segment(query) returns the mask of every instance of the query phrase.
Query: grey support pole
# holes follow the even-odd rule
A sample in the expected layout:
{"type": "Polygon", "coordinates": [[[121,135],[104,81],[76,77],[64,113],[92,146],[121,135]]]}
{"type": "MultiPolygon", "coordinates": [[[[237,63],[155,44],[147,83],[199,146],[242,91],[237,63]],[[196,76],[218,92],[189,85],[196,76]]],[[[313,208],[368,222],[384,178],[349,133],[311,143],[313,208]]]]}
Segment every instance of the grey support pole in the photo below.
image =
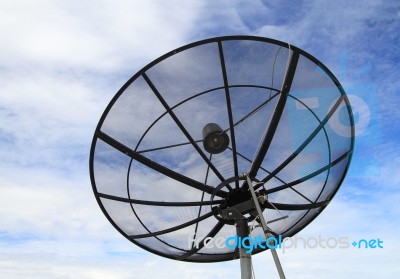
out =
{"type": "MultiPolygon", "coordinates": [[[[252,277],[252,271],[251,254],[247,254],[245,248],[243,247],[238,242],[240,261],[241,275],[241,279],[251,279],[252,277]]],[[[249,236],[248,224],[246,219],[239,219],[235,221],[236,223],[236,231],[239,238],[241,240],[249,236]]]]}
{"type": "MultiPolygon", "coordinates": [[[[257,211],[260,219],[263,230],[267,238],[271,235],[270,234],[268,230],[267,224],[262,213],[262,211],[259,202],[252,184],[252,182],[249,176],[247,175],[246,177],[248,186],[257,211]]],[[[283,271],[279,258],[275,249],[270,249],[277,269],[280,277],[280,279],[284,279],[286,278],[283,271]]]]}

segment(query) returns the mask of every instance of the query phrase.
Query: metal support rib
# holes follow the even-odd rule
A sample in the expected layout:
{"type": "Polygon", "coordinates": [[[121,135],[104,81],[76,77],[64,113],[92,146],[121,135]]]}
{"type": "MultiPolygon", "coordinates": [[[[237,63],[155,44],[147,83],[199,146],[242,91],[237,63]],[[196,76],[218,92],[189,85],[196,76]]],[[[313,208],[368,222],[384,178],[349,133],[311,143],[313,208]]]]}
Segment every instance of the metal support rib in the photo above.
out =
{"type": "Polygon", "coordinates": [[[329,120],[344,99],[344,95],[341,95],[326,116],[321,122],[318,126],[299,147],[282,163],[273,171],[267,176],[262,180],[262,182],[266,182],[268,181],[278,173],[286,166],[295,158],[299,155],[302,151],[315,137],[329,120]]]}
{"type": "MultiPolygon", "coordinates": [[[[247,181],[248,187],[252,196],[253,201],[255,206],[258,213],[259,219],[260,219],[263,230],[267,237],[271,236],[270,235],[270,231],[268,227],[264,217],[258,200],[253,187],[252,182],[249,176],[247,176],[247,181]]],[[[270,249],[277,269],[280,277],[281,279],[285,279],[286,278],[283,271],[279,258],[275,249],[270,249]]]]}
{"type": "Polygon", "coordinates": [[[272,188],[264,191],[264,194],[269,194],[286,189],[287,188],[291,187],[304,182],[318,175],[331,168],[343,160],[347,158],[351,155],[352,152],[348,151],[343,154],[339,157],[330,163],[319,169],[310,174],[307,175],[294,181],[286,183],[283,185],[272,188]]]}
{"type": "Polygon", "coordinates": [[[226,202],[225,200],[221,200],[207,201],[182,202],[174,202],[156,201],[142,200],[127,198],[120,197],[112,195],[97,192],[96,194],[100,197],[103,198],[107,199],[126,203],[137,204],[154,206],[185,207],[189,207],[200,206],[209,205],[222,204],[226,202]]]}
{"type": "MultiPolygon", "coordinates": [[[[187,185],[209,194],[213,194],[215,190],[215,188],[208,185],[205,185],[199,182],[165,167],[153,161],[134,151],[101,131],[98,131],[96,134],[97,137],[116,149],[134,159],[146,166],[151,168],[167,176],[187,185]]],[[[221,197],[226,197],[227,193],[221,190],[214,195],[221,197]]]]}
{"type": "MultiPolygon", "coordinates": [[[[229,122],[230,135],[232,147],[233,162],[234,168],[234,176],[238,176],[238,166],[236,150],[236,140],[235,135],[233,118],[232,111],[230,96],[229,87],[227,76],[224,56],[222,44],[221,42],[218,42],[219,53],[221,65],[223,79],[224,83],[226,99],[228,116],[229,122]]],[[[239,186],[239,184],[237,180],[235,183],[237,189],[239,186]]]]}
{"type": "Polygon", "coordinates": [[[195,141],[171,109],[160,93],[145,72],[144,74],[143,72],[142,76],[149,86],[150,88],[170,115],[179,128],[190,142],[191,142],[193,146],[198,153],[221,181],[224,181],[225,179],[212,163],[211,163],[207,157],[204,153],[196,143],[195,141]]]}
{"type": "Polygon", "coordinates": [[[272,116],[266,133],[263,140],[259,151],[255,158],[248,175],[253,178],[256,177],[258,171],[270,146],[271,143],[277,128],[283,111],[286,103],[288,93],[290,90],[299,58],[299,54],[293,51],[287,73],[284,80],[282,91],[280,95],[276,106],[272,116]]]}
{"type": "MultiPolygon", "coordinates": [[[[207,184],[209,173],[209,171],[210,169],[208,165],[204,181],[204,184],[207,184]]],[[[197,222],[195,226],[194,234],[194,238],[196,238],[199,224],[199,222],[197,222]]],[[[202,205],[199,206],[198,214],[197,218],[199,218],[202,210],[202,205]]],[[[204,199],[204,196],[205,192],[202,192],[201,201],[202,203],[204,199]]],[[[209,159],[211,162],[212,158],[212,154],[211,152],[209,159]]],[[[194,246],[194,243],[193,243],[191,248],[195,247],[194,246]]]]}

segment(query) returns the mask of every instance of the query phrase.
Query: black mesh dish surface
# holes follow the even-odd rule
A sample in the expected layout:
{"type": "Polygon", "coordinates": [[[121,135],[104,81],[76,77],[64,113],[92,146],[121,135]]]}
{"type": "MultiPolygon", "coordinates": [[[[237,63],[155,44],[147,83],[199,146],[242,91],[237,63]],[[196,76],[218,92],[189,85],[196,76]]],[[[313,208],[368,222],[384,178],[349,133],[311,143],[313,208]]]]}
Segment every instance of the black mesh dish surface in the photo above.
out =
{"type": "MultiPolygon", "coordinates": [[[[209,245],[205,239],[226,239],[237,234],[232,223],[221,217],[221,212],[251,199],[245,177],[250,176],[258,195],[264,197],[261,206],[271,233],[285,237],[292,236],[304,228],[327,206],[341,185],[349,165],[354,143],[354,124],[349,101],[339,82],[325,66],[311,55],[289,44],[265,38],[246,36],[229,36],[209,39],[190,44],[170,52],[150,63],[131,78],[113,98],[101,118],[95,132],[90,155],[90,175],[95,196],[103,212],[116,229],[133,243],[155,254],[177,260],[196,262],[213,262],[235,259],[236,250],[223,245],[209,245]],[[218,153],[210,153],[205,150],[203,139],[203,128],[210,123],[216,123],[229,140],[229,145],[218,153]]],[[[242,212],[251,228],[250,237],[265,237],[252,212],[242,212]]],[[[263,249],[254,249],[254,255],[263,249]]]]}

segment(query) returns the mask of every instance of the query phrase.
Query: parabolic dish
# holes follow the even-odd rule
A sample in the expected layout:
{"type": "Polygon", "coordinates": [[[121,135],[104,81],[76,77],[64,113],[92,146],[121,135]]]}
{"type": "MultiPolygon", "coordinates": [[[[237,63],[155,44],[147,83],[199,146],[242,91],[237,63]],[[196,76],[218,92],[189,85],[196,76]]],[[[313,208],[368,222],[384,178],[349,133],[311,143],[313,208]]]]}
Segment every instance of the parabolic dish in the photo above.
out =
{"type": "MultiPolygon", "coordinates": [[[[292,236],[304,228],[327,206],[341,185],[349,165],[354,143],[354,123],[348,98],[337,79],[321,62],[301,49],[276,40],[250,36],[229,36],[209,39],[193,43],[170,52],[150,63],[131,78],[117,93],[104,112],[94,134],[90,157],[90,175],[95,196],[104,214],[118,231],[135,244],[155,254],[177,260],[196,262],[213,262],[235,259],[236,249],[203,244],[206,237],[226,239],[236,234],[235,227],[221,216],[221,210],[235,206],[250,199],[244,174],[250,175],[258,194],[267,199],[262,204],[264,216],[272,233],[285,237],[292,236]]],[[[258,225],[254,212],[247,210],[244,214],[250,225],[258,225]]],[[[264,236],[261,228],[254,226],[250,237],[264,236]]],[[[263,251],[255,248],[253,254],[263,251]]]]}

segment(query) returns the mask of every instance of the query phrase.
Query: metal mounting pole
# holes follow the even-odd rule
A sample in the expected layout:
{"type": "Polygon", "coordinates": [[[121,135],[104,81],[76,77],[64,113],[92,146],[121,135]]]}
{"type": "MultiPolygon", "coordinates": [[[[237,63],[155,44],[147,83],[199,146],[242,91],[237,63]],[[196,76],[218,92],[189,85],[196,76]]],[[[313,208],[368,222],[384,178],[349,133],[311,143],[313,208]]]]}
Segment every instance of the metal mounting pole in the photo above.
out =
{"type": "MultiPolygon", "coordinates": [[[[252,184],[252,182],[249,176],[247,174],[246,178],[248,186],[254,202],[254,204],[258,213],[264,233],[266,234],[266,238],[267,237],[271,236],[268,230],[267,224],[263,215],[262,212],[259,202],[252,184]]],[[[280,279],[284,279],[286,278],[283,271],[278,255],[275,249],[270,249],[272,255],[277,269],[280,277],[280,279]]]]}
{"type": "Polygon", "coordinates": [[[241,279],[251,279],[252,277],[251,254],[247,254],[245,249],[239,242],[241,242],[244,238],[249,236],[248,224],[246,219],[239,219],[237,220],[236,221],[236,230],[238,238],[238,243],[237,244],[239,248],[240,263],[241,273],[241,279]]]}

